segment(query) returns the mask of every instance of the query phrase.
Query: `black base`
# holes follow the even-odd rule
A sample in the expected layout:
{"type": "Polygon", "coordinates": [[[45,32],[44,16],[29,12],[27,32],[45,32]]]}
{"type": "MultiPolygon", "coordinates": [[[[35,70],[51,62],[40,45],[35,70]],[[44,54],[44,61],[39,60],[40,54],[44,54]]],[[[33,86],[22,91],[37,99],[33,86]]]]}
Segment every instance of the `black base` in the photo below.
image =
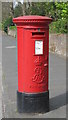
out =
{"type": "Polygon", "coordinates": [[[49,111],[49,91],[48,91],[44,93],[35,94],[31,94],[21,93],[17,91],[17,106],[18,112],[23,113],[44,113],[49,111]]]}

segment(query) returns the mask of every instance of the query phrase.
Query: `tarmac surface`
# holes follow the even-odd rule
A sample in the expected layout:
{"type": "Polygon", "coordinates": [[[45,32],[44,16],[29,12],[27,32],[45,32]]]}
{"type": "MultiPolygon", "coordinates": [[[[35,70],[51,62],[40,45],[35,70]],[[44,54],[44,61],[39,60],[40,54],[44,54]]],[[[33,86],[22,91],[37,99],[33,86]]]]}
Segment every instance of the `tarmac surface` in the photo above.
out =
{"type": "Polygon", "coordinates": [[[0,120],[2,117],[2,34],[0,30],[0,120]]]}
{"type": "Polygon", "coordinates": [[[2,104],[3,108],[2,106],[3,112],[3,118],[66,118],[66,62],[65,58],[60,57],[57,55],[50,53],[49,58],[49,89],[50,105],[50,111],[47,113],[41,114],[43,113],[37,114],[28,114],[18,113],[17,108],[17,96],[15,95],[17,95],[16,91],[17,93],[18,79],[17,67],[16,52],[16,39],[10,36],[4,35],[2,37],[2,68],[3,66],[2,71],[3,69],[2,74],[3,72],[2,81],[3,86],[2,91],[2,98],[3,106],[2,104]]]}

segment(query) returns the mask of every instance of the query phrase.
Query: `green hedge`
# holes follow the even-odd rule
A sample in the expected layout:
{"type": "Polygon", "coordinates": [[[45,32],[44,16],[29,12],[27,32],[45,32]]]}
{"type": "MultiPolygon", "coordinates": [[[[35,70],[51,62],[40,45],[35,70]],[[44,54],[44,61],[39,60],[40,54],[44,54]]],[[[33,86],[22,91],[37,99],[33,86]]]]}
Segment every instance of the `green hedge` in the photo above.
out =
{"type": "Polygon", "coordinates": [[[7,34],[8,30],[8,27],[12,25],[13,25],[12,18],[11,16],[9,17],[4,21],[2,22],[3,28],[3,29],[7,34]]]}
{"type": "Polygon", "coordinates": [[[50,27],[50,33],[68,33],[67,24],[67,23],[66,19],[59,19],[58,21],[54,22],[53,22],[49,25],[50,27]]]}
{"type": "Polygon", "coordinates": [[[9,29],[12,30],[16,30],[16,26],[10,26],[9,29]]]}

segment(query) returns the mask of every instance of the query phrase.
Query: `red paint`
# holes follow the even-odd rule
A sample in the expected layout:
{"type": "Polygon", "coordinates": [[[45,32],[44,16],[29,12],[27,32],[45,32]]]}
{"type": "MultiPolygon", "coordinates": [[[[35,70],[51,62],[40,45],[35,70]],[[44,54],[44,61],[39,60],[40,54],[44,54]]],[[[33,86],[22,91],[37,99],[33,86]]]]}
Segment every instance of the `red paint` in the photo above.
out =
{"type": "Polygon", "coordinates": [[[17,32],[18,48],[18,90],[19,92],[32,93],[36,93],[48,91],[48,68],[49,52],[49,28],[48,26],[50,22],[51,24],[52,19],[47,17],[37,16],[24,16],[22,17],[15,18],[14,17],[13,22],[17,24],[17,32]],[[39,41],[42,40],[43,42],[43,54],[35,55],[35,40],[39,41]]]}

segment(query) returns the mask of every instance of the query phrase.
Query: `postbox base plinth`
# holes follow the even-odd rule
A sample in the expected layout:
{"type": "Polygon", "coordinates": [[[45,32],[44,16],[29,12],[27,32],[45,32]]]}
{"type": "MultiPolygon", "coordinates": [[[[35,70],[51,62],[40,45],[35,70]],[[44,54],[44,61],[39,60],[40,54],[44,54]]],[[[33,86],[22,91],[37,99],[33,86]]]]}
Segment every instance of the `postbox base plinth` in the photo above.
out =
{"type": "Polygon", "coordinates": [[[17,106],[18,112],[23,113],[44,113],[49,111],[49,91],[42,93],[36,94],[32,94],[22,93],[17,91],[17,106]]]}

